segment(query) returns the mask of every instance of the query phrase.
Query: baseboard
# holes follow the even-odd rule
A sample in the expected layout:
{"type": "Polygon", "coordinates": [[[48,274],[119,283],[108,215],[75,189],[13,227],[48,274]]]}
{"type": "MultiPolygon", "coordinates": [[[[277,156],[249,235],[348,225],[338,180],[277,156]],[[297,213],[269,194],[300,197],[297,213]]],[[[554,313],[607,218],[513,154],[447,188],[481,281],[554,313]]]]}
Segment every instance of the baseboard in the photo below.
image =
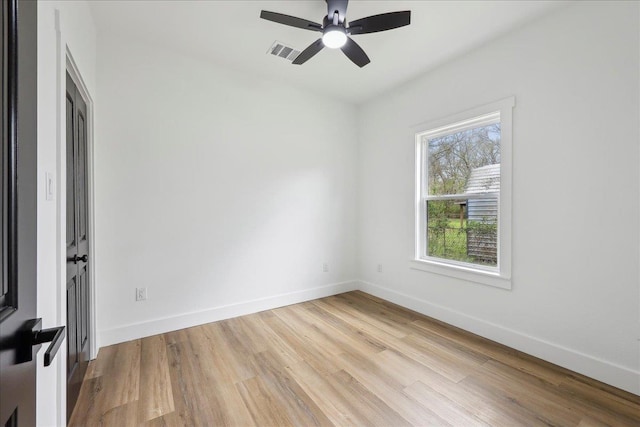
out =
{"type": "Polygon", "coordinates": [[[358,287],[362,291],[468,331],[576,372],[629,392],[640,395],[640,372],[558,345],[475,317],[368,282],[360,281],[358,287]]]}
{"type": "Polygon", "coordinates": [[[338,294],[358,289],[358,281],[352,280],[293,292],[226,305],[200,311],[185,313],[178,315],[125,325],[110,329],[99,331],[99,343],[101,347],[159,334],[244,315],[338,294]]]}

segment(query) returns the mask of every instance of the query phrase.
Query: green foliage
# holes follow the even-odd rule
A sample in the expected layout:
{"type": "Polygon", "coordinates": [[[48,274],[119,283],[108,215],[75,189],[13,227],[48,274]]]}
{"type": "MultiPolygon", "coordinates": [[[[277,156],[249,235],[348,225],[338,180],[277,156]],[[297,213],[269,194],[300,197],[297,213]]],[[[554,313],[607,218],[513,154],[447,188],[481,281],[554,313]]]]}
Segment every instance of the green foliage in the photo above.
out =
{"type": "Polygon", "coordinates": [[[469,221],[467,227],[468,230],[483,235],[497,235],[497,223],[485,217],[482,221],[469,221]]]}
{"type": "Polygon", "coordinates": [[[429,217],[428,228],[428,255],[434,257],[465,262],[480,264],[494,264],[485,260],[478,259],[468,254],[468,250],[467,241],[472,235],[497,236],[497,224],[489,219],[484,218],[482,221],[471,221],[463,220],[461,225],[460,219],[448,219],[442,215],[444,211],[441,206],[433,209],[434,213],[440,210],[440,217],[429,217]]]}
{"type": "Polygon", "coordinates": [[[444,230],[449,224],[448,213],[448,203],[445,201],[429,201],[428,204],[428,209],[429,227],[440,231],[444,230]]]}
{"type": "Polygon", "coordinates": [[[428,175],[429,194],[435,195],[444,194],[459,194],[464,193],[466,184],[473,169],[487,165],[500,163],[500,123],[467,130],[434,138],[428,141],[428,175]]]}

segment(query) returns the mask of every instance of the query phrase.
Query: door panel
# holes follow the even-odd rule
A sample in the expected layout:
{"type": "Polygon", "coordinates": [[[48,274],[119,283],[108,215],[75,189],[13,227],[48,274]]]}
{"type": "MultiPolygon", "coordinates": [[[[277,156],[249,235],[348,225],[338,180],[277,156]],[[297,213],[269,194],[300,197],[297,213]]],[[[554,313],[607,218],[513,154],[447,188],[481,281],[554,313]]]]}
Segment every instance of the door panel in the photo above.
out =
{"type": "Polygon", "coordinates": [[[89,251],[88,216],[87,145],[86,101],[82,97],[71,77],[67,74],[66,86],[67,110],[66,122],[67,130],[66,152],[67,164],[67,308],[68,342],[67,417],[71,417],[90,358],[90,297],[89,270],[90,266],[89,251]]]}
{"type": "MultiPolygon", "coordinates": [[[[74,201],[75,187],[74,172],[74,168],[68,166],[74,164],[74,149],[73,138],[67,138],[66,147],[66,162],[67,166],[66,175],[67,188],[66,201],[66,235],[67,257],[71,247],[75,252],[75,218],[76,220],[74,201]]],[[[67,135],[74,130],[74,120],[73,116],[74,106],[74,100],[70,98],[67,92],[66,105],[66,127],[67,135]]]]}
{"type": "MultiPolygon", "coordinates": [[[[85,349],[88,353],[89,347],[86,345],[88,344],[89,330],[89,320],[88,316],[89,312],[88,308],[89,306],[89,293],[88,270],[87,265],[84,265],[79,273],[79,281],[80,285],[79,290],[79,307],[81,307],[80,316],[80,332],[79,336],[80,338],[79,349],[85,349]]],[[[88,355],[85,359],[89,360],[88,355]]]]}
{"type": "MultiPolygon", "coordinates": [[[[68,351],[67,356],[67,367],[68,377],[76,369],[78,357],[77,350],[77,325],[75,316],[69,316],[67,323],[67,347],[68,351]]],[[[76,277],[73,277],[67,285],[67,308],[68,312],[75,313],[77,304],[76,303],[77,298],[76,297],[76,277]]]]}
{"type": "Polygon", "coordinates": [[[77,188],[76,201],[78,208],[78,230],[77,234],[79,245],[83,247],[82,253],[87,253],[87,222],[88,218],[87,211],[87,176],[86,171],[87,167],[86,144],[86,121],[84,115],[84,111],[87,105],[80,99],[78,103],[78,114],[77,118],[78,126],[78,143],[77,147],[78,151],[77,166],[77,188]]]}
{"type": "Polygon", "coordinates": [[[31,321],[35,318],[37,301],[36,265],[37,143],[37,49],[37,3],[12,0],[3,0],[1,5],[2,15],[2,102],[2,195],[2,247],[2,290],[0,298],[0,426],[33,426],[36,422],[36,356],[39,346],[32,347],[28,340],[26,348],[20,339],[30,330],[31,321]]]}

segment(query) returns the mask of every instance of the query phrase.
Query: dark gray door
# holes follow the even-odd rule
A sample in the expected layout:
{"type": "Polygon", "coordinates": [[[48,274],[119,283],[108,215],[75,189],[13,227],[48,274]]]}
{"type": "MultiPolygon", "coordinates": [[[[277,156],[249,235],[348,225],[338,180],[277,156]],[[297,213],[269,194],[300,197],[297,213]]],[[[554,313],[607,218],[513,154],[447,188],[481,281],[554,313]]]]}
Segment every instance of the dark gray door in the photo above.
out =
{"type": "Polygon", "coordinates": [[[88,216],[87,134],[87,125],[86,102],[82,97],[71,77],[67,73],[66,82],[66,179],[67,184],[66,193],[66,232],[67,266],[66,280],[67,292],[67,358],[67,419],[71,417],[90,358],[90,307],[89,270],[90,266],[89,251],[88,216]]]}
{"type": "Polygon", "coordinates": [[[37,292],[36,281],[36,135],[37,119],[36,98],[37,94],[36,79],[37,62],[36,49],[36,2],[18,2],[14,0],[2,0],[2,164],[1,173],[2,195],[1,199],[2,213],[2,283],[0,295],[0,426],[34,426],[36,411],[36,353],[39,347],[32,347],[29,342],[29,329],[35,324],[37,292]]]}

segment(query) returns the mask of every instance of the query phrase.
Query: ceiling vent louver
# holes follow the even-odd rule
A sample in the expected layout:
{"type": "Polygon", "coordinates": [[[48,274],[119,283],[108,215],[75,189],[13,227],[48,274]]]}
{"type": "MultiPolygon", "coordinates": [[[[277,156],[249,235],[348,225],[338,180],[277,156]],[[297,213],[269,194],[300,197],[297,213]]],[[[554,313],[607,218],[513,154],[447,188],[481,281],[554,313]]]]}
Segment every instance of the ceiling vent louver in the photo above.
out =
{"type": "Polygon", "coordinates": [[[268,52],[272,55],[280,57],[285,59],[289,61],[293,61],[300,53],[300,51],[294,48],[277,41],[275,41],[270,48],[268,52]]]}

